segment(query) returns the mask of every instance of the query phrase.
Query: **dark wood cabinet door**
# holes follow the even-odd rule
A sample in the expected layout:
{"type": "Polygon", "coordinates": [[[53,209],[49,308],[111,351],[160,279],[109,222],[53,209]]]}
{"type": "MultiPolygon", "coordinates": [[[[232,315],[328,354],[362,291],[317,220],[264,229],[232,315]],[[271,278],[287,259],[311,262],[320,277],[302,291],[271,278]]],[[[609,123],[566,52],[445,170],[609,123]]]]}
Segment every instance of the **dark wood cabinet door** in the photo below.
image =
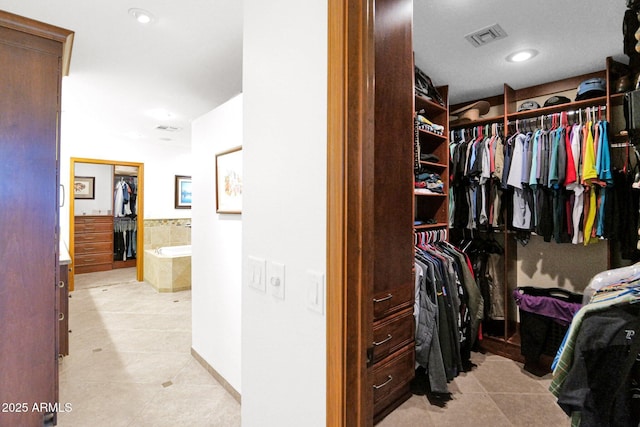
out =
{"type": "Polygon", "coordinates": [[[0,148],[0,285],[0,405],[0,426],[41,426],[48,410],[40,405],[57,401],[57,340],[58,316],[56,302],[58,287],[58,199],[59,190],[58,153],[62,43],[4,25],[7,17],[4,13],[0,16],[0,148]]]}

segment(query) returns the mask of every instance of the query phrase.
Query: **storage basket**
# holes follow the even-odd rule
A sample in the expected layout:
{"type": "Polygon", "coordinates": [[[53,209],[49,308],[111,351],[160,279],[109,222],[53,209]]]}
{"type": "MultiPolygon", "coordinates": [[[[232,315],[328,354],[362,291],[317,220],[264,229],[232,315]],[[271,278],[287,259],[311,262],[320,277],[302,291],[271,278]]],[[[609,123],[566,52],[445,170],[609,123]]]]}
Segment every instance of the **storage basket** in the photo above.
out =
{"type": "Polygon", "coordinates": [[[559,288],[541,288],[528,286],[516,288],[513,294],[519,309],[520,321],[521,353],[525,358],[525,364],[538,364],[540,356],[544,354],[551,357],[555,356],[564,338],[574,314],[580,309],[582,301],[582,295],[559,288]]]}

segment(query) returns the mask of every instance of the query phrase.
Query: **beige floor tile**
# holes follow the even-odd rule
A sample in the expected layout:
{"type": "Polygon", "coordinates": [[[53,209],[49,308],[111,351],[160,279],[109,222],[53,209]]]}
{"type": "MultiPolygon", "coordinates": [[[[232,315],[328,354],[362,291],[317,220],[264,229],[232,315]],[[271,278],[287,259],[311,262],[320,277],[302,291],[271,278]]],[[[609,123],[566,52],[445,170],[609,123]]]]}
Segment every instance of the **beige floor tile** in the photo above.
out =
{"type": "Polygon", "coordinates": [[[435,426],[431,418],[427,409],[428,404],[426,398],[423,396],[418,396],[414,395],[377,424],[378,427],[420,427],[435,426]]]}
{"type": "Polygon", "coordinates": [[[452,427],[503,427],[511,426],[510,422],[487,393],[460,393],[454,395],[452,400],[448,401],[444,407],[429,405],[428,409],[431,420],[433,420],[433,426],[452,427]]]}
{"type": "Polygon", "coordinates": [[[450,385],[450,390],[454,392],[458,391],[462,393],[486,393],[486,391],[476,377],[473,371],[469,372],[462,373],[455,378],[450,385]]]}
{"type": "Polygon", "coordinates": [[[479,368],[472,371],[475,377],[487,392],[526,393],[548,393],[535,377],[522,369],[522,366],[513,361],[502,358],[502,360],[486,360],[481,364],[479,368]]]}
{"type": "Polygon", "coordinates": [[[192,356],[187,353],[158,353],[118,352],[106,350],[95,352],[90,356],[80,361],[76,367],[65,371],[66,381],[106,382],[118,382],[142,384],[161,384],[177,375],[186,364],[192,356]]]}
{"type": "Polygon", "coordinates": [[[222,387],[213,376],[211,376],[201,364],[196,360],[192,358],[171,381],[175,384],[185,384],[209,386],[215,386],[222,387]]]}
{"type": "Polygon", "coordinates": [[[111,350],[122,352],[151,352],[174,353],[185,353],[190,354],[191,344],[191,332],[187,330],[168,330],[146,329],[118,329],[110,331],[109,335],[112,345],[111,350]]]}
{"type": "Polygon", "coordinates": [[[63,406],[66,402],[71,405],[71,412],[58,413],[58,427],[126,427],[134,424],[131,424],[147,404],[162,390],[162,386],[158,384],[140,384],[107,382],[97,383],[74,381],[60,381],[60,401],[63,406]]]}
{"type": "Polygon", "coordinates": [[[148,283],[135,281],[135,269],[121,269],[105,272],[76,275],[76,287],[70,296],[70,354],[59,362],[60,384],[60,402],[71,404],[72,412],[60,412],[57,425],[64,427],[108,426],[113,427],[163,426],[240,426],[240,406],[224,389],[191,355],[191,292],[158,293],[148,283]]]}
{"type": "Polygon", "coordinates": [[[179,384],[173,384],[167,386],[150,401],[134,422],[135,427],[143,427],[208,426],[233,427],[240,426],[239,404],[219,386],[202,386],[179,384]]]}
{"type": "Polygon", "coordinates": [[[568,427],[572,424],[569,418],[560,408],[552,395],[493,393],[489,395],[514,426],[520,426],[524,427],[533,426],[539,426],[568,427]]]}

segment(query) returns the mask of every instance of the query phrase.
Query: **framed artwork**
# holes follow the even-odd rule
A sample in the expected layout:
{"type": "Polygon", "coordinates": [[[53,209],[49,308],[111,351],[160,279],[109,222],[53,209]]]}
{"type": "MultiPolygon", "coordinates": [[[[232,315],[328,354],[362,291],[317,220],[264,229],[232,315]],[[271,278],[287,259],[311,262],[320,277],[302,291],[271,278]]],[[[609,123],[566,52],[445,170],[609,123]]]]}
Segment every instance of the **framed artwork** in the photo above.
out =
{"type": "Polygon", "coordinates": [[[241,146],[216,154],[216,213],[227,213],[238,214],[242,212],[242,148],[241,146]]]}
{"type": "Polygon", "coordinates": [[[95,177],[88,177],[74,176],[74,199],[95,199],[95,177]]]}
{"type": "Polygon", "coordinates": [[[191,209],[192,201],[192,192],[191,188],[192,182],[191,176],[183,176],[175,175],[175,209],[191,209]]]}

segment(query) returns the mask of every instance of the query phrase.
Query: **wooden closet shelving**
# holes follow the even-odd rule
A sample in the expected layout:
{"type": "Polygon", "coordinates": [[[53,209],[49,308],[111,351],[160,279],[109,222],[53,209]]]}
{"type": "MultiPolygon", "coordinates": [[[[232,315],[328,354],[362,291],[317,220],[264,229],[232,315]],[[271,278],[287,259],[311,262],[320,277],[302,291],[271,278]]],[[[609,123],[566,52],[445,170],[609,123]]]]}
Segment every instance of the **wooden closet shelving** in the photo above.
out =
{"type": "MultiPolygon", "coordinates": [[[[625,93],[612,93],[613,80],[618,77],[613,74],[614,67],[625,67],[625,65],[615,61],[609,56],[604,70],[525,88],[515,89],[504,83],[504,94],[482,99],[489,102],[492,108],[488,116],[483,117],[479,120],[451,127],[453,129],[468,128],[495,123],[503,124],[503,129],[513,129],[516,121],[533,119],[564,111],[578,111],[594,107],[606,107],[595,114],[600,114],[610,122],[614,119],[612,109],[623,105],[625,93]],[[604,96],[547,107],[543,106],[544,100],[553,95],[564,95],[574,100],[580,82],[593,77],[604,78],[607,82],[607,92],[604,96]],[[518,107],[523,101],[537,99],[541,107],[534,110],[517,112],[518,107]]],[[[525,362],[520,353],[520,343],[519,325],[517,321],[517,309],[510,292],[517,284],[517,267],[516,262],[517,244],[506,224],[502,224],[499,229],[491,230],[501,237],[504,252],[504,292],[503,299],[505,310],[505,318],[502,322],[501,333],[495,335],[495,328],[492,335],[485,333],[480,343],[482,349],[519,361],[525,362]]],[[[477,100],[472,100],[451,106],[454,110],[477,100]]],[[[607,265],[612,269],[610,250],[608,245],[607,265]]],[[[612,128],[621,128],[620,123],[616,123],[612,128]]]]}
{"type": "Polygon", "coordinates": [[[438,157],[438,162],[420,161],[419,163],[435,173],[439,174],[443,183],[443,194],[434,193],[426,194],[419,194],[414,192],[414,215],[416,221],[424,221],[424,224],[414,225],[416,231],[444,228],[448,228],[449,159],[449,130],[448,85],[436,88],[444,101],[444,106],[418,95],[415,96],[414,107],[415,114],[421,114],[434,123],[445,127],[441,135],[421,129],[418,131],[421,153],[433,154],[438,157]]]}

